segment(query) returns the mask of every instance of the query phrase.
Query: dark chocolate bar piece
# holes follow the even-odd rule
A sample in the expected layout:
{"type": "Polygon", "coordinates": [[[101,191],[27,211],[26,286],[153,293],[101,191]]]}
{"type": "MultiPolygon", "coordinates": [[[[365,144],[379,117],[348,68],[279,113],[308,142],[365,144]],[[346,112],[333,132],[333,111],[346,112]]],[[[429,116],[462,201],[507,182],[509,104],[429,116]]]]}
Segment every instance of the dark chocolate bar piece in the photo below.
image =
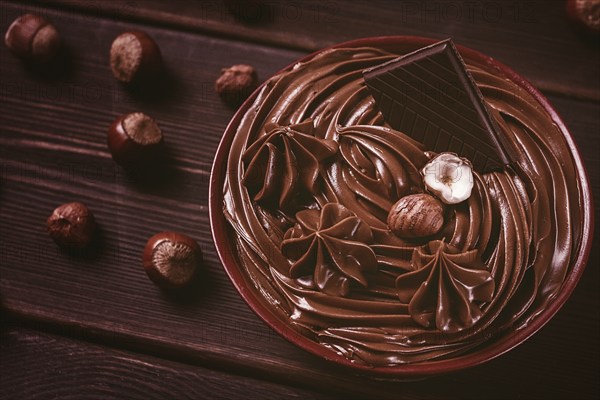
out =
{"type": "Polygon", "coordinates": [[[448,39],[364,71],[363,76],[368,87],[386,121],[391,127],[408,135],[424,144],[426,149],[437,152],[453,152],[470,160],[477,172],[487,172],[501,168],[510,161],[500,142],[502,132],[489,111],[480,91],[472,78],[452,41],[448,39]]]}

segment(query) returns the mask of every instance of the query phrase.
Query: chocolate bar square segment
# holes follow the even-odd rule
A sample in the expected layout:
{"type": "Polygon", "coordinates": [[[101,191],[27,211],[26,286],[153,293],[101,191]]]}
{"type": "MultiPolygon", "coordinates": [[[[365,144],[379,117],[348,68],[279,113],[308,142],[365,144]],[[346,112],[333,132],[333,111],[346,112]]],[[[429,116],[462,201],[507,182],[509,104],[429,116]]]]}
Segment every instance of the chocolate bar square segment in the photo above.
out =
{"type": "Polygon", "coordinates": [[[503,132],[490,113],[481,93],[467,69],[460,55],[451,40],[447,39],[364,71],[363,76],[368,87],[386,121],[391,127],[404,133],[425,145],[427,150],[437,152],[453,152],[470,160],[477,171],[482,173],[503,168],[510,161],[501,143],[503,132]]]}

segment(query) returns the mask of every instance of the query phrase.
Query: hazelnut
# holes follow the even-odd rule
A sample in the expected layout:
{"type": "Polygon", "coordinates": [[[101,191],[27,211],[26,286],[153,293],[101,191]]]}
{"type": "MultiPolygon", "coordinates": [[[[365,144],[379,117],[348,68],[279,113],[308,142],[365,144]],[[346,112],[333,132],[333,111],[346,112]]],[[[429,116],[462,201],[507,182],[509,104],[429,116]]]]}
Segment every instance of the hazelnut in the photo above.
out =
{"type": "Polygon", "coordinates": [[[149,35],[140,31],[124,32],[113,41],[110,52],[110,64],[113,74],[118,81],[128,84],[141,82],[152,78],[158,75],[162,68],[162,59],[159,47],[149,35]]]}
{"type": "Polygon", "coordinates": [[[5,36],[5,44],[13,53],[20,57],[44,63],[52,60],[58,52],[60,47],[60,37],[55,27],[42,17],[30,14],[24,14],[15,20],[8,29],[5,36]]]}
{"type": "Polygon", "coordinates": [[[596,35],[600,35],[600,0],[568,0],[566,4],[567,15],[569,19],[581,29],[589,34],[596,35]]]}
{"type": "Polygon", "coordinates": [[[258,86],[258,79],[256,71],[251,65],[240,64],[227,68],[221,69],[221,75],[217,80],[215,84],[215,89],[225,103],[230,106],[235,107],[239,106],[258,86]]]}
{"type": "Polygon", "coordinates": [[[78,202],[74,202],[64,204],[56,208],[47,220],[47,229],[50,237],[60,246],[64,247],[83,248],[89,245],[93,238],[96,228],[96,224],[95,219],[92,213],[85,204],[78,202]]]}
{"type": "Polygon", "coordinates": [[[445,152],[439,154],[428,162],[422,170],[423,181],[426,188],[429,192],[435,195],[443,202],[447,204],[457,204],[468,199],[471,195],[474,184],[472,165],[470,161],[453,153],[445,152]]]}
{"type": "Polygon", "coordinates": [[[161,232],[151,237],[146,244],[143,255],[143,265],[147,274],[152,281],[159,286],[166,289],[179,288],[187,285],[192,281],[202,260],[202,252],[196,241],[188,236],[174,232],[161,232]]]}
{"type": "Polygon", "coordinates": [[[115,162],[125,167],[131,167],[146,163],[150,161],[156,156],[163,141],[163,136],[161,131],[154,119],[140,112],[136,112],[119,116],[109,127],[107,139],[108,147],[115,162]]]}
{"type": "Polygon", "coordinates": [[[395,235],[401,238],[408,239],[427,237],[438,233],[444,224],[444,208],[441,202],[431,195],[422,193],[405,196],[393,205],[388,215],[388,227],[395,235]]]}

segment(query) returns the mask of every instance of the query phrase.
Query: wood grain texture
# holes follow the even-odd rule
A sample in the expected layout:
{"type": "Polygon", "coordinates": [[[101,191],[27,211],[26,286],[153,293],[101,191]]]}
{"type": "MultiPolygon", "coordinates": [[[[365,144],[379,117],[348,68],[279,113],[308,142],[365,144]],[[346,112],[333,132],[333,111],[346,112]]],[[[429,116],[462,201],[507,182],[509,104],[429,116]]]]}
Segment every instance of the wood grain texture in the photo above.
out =
{"type": "Polygon", "coordinates": [[[59,336],[34,331],[16,326],[6,326],[0,333],[0,352],[2,356],[0,363],[0,389],[4,400],[65,399],[226,399],[238,398],[240,393],[251,393],[255,399],[323,399],[331,397],[307,391],[183,364],[128,352],[120,351],[59,336]]]}
{"type": "MultiPolygon", "coordinates": [[[[561,398],[594,398],[598,393],[598,317],[590,318],[590,310],[598,310],[598,239],[583,279],[570,300],[547,327],[517,349],[478,368],[425,381],[406,383],[377,382],[343,372],[291,345],[267,328],[245,305],[225,275],[213,248],[207,212],[209,171],[216,146],[232,114],[217,98],[212,87],[221,67],[241,62],[254,64],[263,80],[304,53],[231,40],[55,11],[43,11],[55,23],[65,38],[70,62],[62,72],[38,72],[25,67],[0,46],[0,292],[5,310],[40,329],[189,363],[286,384],[362,398],[390,398],[439,399],[451,397],[478,398],[493,389],[492,397],[561,398]],[[105,144],[105,129],[119,113],[141,110],[155,117],[164,132],[172,160],[162,177],[154,184],[137,182],[113,164],[105,144]],[[174,297],[158,290],[145,276],[139,259],[147,237],[164,229],[178,230],[197,239],[205,254],[206,271],[192,291],[174,297]],[[107,60],[111,41],[121,30],[142,28],[153,36],[161,48],[169,71],[169,86],[147,96],[125,91],[111,76],[107,60]],[[94,212],[102,228],[102,240],[94,253],[78,255],[60,253],[45,233],[44,221],[56,205],[71,200],[85,201],[94,212]]],[[[600,104],[551,96],[551,100],[572,131],[586,162],[596,198],[600,198],[599,156],[600,104]]],[[[4,31],[13,18],[34,8],[2,2],[0,30],[4,31]]]]}
{"type": "Polygon", "coordinates": [[[233,7],[243,19],[235,18],[222,0],[191,1],[187,0],[135,0],[106,2],[78,0],[43,0],[44,5],[53,4],[67,10],[82,10],[95,15],[105,15],[118,19],[130,19],[235,38],[308,51],[312,51],[344,41],[368,36],[397,35],[423,36],[443,39],[452,37],[456,43],[478,50],[510,66],[538,87],[548,92],[600,101],[600,42],[581,36],[566,20],[564,0],[492,1],[422,1],[368,0],[349,1],[337,0],[282,1],[278,0],[264,1],[265,7],[256,9],[239,6],[233,7]]]}

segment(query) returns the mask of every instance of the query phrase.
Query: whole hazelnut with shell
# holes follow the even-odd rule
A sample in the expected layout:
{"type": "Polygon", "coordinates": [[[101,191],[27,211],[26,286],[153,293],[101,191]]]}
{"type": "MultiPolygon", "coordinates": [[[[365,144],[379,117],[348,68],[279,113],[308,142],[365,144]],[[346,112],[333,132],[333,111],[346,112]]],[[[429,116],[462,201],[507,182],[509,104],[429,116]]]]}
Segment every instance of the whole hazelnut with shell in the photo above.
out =
{"type": "Polygon", "coordinates": [[[107,141],[108,147],[114,160],[119,164],[126,168],[143,166],[155,160],[161,149],[163,142],[163,135],[161,130],[155,120],[144,113],[136,112],[118,116],[108,129],[107,141]]]}
{"type": "Polygon", "coordinates": [[[140,31],[129,31],[121,34],[113,41],[110,51],[110,66],[114,76],[117,80],[125,84],[138,84],[149,80],[155,77],[162,71],[163,67],[161,52],[158,46],[155,42],[147,33],[140,31]]]}
{"type": "Polygon", "coordinates": [[[43,17],[31,14],[24,14],[15,20],[9,27],[5,35],[5,44],[14,54],[22,58],[39,62],[46,63],[52,60],[59,51],[61,43],[60,37],[55,27],[45,19],[43,17]]]}
{"type": "Polygon", "coordinates": [[[176,232],[165,231],[156,234],[148,240],[143,253],[143,266],[149,278],[160,287],[166,289],[171,289],[180,288],[189,284],[192,282],[202,261],[202,252],[196,241],[192,238],[186,235],[176,232]]]}
{"type": "Polygon", "coordinates": [[[431,195],[420,193],[406,196],[401,198],[398,202],[393,205],[388,215],[387,223],[390,230],[397,236],[404,239],[413,239],[431,236],[439,232],[444,223],[444,207],[441,202],[431,195]]]}

